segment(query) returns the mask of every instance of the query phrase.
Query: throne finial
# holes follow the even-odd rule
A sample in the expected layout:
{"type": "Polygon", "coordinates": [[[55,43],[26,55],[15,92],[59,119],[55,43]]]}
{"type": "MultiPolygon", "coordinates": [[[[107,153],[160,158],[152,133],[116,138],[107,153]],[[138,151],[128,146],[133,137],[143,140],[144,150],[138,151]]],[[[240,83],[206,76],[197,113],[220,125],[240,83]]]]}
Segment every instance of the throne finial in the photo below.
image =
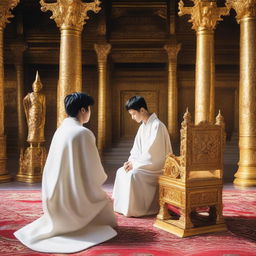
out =
{"type": "Polygon", "coordinates": [[[181,127],[187,126],[187,124],[191,123],[191,115],[188,110],[188,106],[186,109],[186,111],[183,116],[183,121],[181,125],[183,126],[181,127]]]}
{"type": "Polygon", "coordinates": [[[220,109],[217,116],[216,115],[216,120],[215,124],[218,125],[224,126],[225,125],[224,118],[221,114],[221,113],[220,109]]]}

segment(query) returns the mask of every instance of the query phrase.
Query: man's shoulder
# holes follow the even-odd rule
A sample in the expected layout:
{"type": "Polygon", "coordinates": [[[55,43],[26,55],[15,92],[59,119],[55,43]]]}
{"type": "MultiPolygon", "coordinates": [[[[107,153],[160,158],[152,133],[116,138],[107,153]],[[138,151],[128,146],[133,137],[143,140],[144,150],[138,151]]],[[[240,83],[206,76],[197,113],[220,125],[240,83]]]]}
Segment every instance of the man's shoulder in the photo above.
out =
{"type": "Polygon", "coordinates": [[[87,136],[94,137],[94,136],[93,132],[89,129],[85,127],[82,126],[81,125],[77,131],[77,135],[87,136]]]}
{"type": "Polygon", "coordinates": [[[168,129],[167,128],[165,124],[158,118],[156,118],[153,122],[152,124],[153,126],[156,130],[160,130],[164,131],[168,129]]]}

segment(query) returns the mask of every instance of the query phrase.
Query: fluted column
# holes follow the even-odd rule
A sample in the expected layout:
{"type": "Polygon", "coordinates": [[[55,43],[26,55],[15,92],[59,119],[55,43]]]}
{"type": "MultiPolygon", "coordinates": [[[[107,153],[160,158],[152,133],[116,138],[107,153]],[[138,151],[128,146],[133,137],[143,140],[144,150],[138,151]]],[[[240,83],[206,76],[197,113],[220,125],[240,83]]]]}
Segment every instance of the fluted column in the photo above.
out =
{"type": "Polygon", "coordinates": [[[97,54],[98,62],[98,94],[98,136],[97,144],[99,152],[102,153],[106,143],[106,117],[107,111],[106,107],[107,101],[106,103],[107,87],[107,58],[109,53],[111,49],[111,45],[107,43],[103,43],[99,44],[95,44],[94,47],[97,54]]]}
{"type": "Polygon", "coordinates": [[[240,153],[239,166],[238,170],[235,175],[234,185],[243,186],[256,186],[256,112],[256,81],[255,77],[256,71],[256,0],[242,0],[244,1],[229,0],[226,4],[235,9],[237,15],[236,17],[239,24],[240,22],[240,74],[239,97],[239,149],[240,153]]]}
{"type": "Polygon", "coordinates": [[[173,142],[177,142],[179,134],[178,129],[178,99],[177,78],[177,57],[179,50],[180,52],[181,44],[175,43],[165,44],[164,48],[167,52],[168,56],[168,130],[170,134],[171,140],[173,142]]]}
{"type": "Polygon", "coordinates": [[[101,1],[97,0],[90,3],[85,3],[80,0],[59,0],[55,3],[45,3],[44,0],[39,0],[43,11],[51,10],[53,14],[51,18],[54,19],[61,32],[60,53],[59,74],[57,108],[57,125],[59,125],[65,117],[64,100],[66,95],[73,92],[82,90],[82,69],[81,34],[85,20],[89,19],[87,12],[91,10],[97,13],[100,9],[99,5],[101,1]]]}
{"type": "Polygon", "coordinates": [[[5,26],[9,21],[7,20],[12,17],[13,17],[10,12],[10,9],[12,9],[18,4],[19,0],[1,0],[0,3],[0,182],[6,182],[8,181],[12,178],[6,169],[6,158],[7,160],[6,152],[6,139],[4,129],[4,70],[3,49],[3,34],[5,26]]]}
{"type": "Polygon", "coordinates": [[[227,15],[230,10],[226,7],[217,7],[216,0],[191,0],[195,3],[193,7],[185,7],[182,0],[179,3],[179,16],[187,14],[191,15],[191,19],[188,21],[193,23],[192,29],[195,29],[197,38],[196,53],[195,97],[195,123],[197,124],[202,121],[210,121],[211,118],[210,109],[213,109],[213,105],[214,99],[213,86],[215,81],[214,62],[214,53],[213,49],[214,43],[214,30],[218,21],[223,20],[219,17],[222,15],[227,15]]]}
{"type": "Polygon", "coordinates": [[[25,139],[25,116],[23,107],[24,89],[24,65],[23,58],[24,52],[27,48],[27,46],[24,42],[20,41],[21,42],[16,42],[11,45],[11,49],[13,53],[14,57],[14,62],[16,70],[16,76],[17,88],[16,86],[17,92],[17,109],[18,121],[17,119],[18,125],[18,148],[21,149],[24,147],[25,139]]]}

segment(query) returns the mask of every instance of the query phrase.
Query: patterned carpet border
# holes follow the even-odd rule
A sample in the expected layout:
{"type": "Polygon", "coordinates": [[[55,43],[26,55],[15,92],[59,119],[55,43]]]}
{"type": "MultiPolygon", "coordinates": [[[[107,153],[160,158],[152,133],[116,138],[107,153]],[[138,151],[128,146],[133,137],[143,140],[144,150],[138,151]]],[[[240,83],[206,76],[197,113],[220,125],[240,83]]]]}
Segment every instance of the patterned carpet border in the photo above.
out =
{"type": "MultiPolygon", "coordinates": [[[[84,251],[69,255],[84,256],[185,256],[256,256],[256,191],[223,190],[223,201],[224,205],[223,212],[228,229],[228,231],[189,237],[187,238],[179,238],[166,232],[153,227],[155,216],[139,218],[126,218],[122,215],[116,214],[118,222],[118,236],[104,243],[84,251]]],[[[40,195],[40,191],[16,190],[17,191],[0,190],[0,210],[1,214],[0,223],[0,256],[31,256],[54,255],[62,255],[60,254],[46,254],[34,252],[24,246],[15,239],[13,232],[36,219],[42,214],[40,195]]]]}

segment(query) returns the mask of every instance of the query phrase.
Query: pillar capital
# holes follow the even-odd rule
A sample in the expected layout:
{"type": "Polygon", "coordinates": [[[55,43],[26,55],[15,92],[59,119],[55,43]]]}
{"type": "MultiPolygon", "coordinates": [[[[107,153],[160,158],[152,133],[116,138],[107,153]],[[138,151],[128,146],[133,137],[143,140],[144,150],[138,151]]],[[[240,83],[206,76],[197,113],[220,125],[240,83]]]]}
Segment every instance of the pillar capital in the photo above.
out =
{"type": "Polygon", "coordinates": [[[180,0],[179,3],[179,13],[178,11],[179,16],[186,15],[186,14],[191,15],[191,19],[188,21],[193,24],[192,29],[197,30],[195,31],[204,30],[214,30],[216,26],[217,22],[222,20],[221,16],[226,15],[229,13],[229,8],[228,6],[224,7],[217,7],[217,5],[216,0],[190,0],[194,3],[194,7],[184,7],[184,3],[183,0],[180,0]]]}
{"type": "Polygon", "coordinates": [[[256,0],[242,0],[244,1],[238,0],[227,0],[226,5],[229,8],[233,8],[236,12],[237,14],[236,18],[238,22],[239,23],[241,19],[248,17],[256,17],[256,0]]]}
{"type": "Polygon", "coordinates": [[[1,0],[0,3],[0,29],[6,28],[5,27],[8,22],[9,24],[9,18],[12,18],[13,16],[10,11],[12,9],[18,4],[20,0],[1,0]]]}
{"type": "Polygon", "coordinates": [[[166,50],[168,57],[169,61],[174,60],[178,59],[177,58],[177,56],[181,48],[181,44],[179,43],[168,43],[164,45],[164,49],[166,50]]]}
{"type": "Polygon", "coordinates": [[[80,0],[59,0],[55,3],[45,3],[45,1],[44,0],[40,0],[41,8],[41,10],[45,12],[49,10],[54,14],[51,17],[51,19],[54,19],[57,25],[60,29],[73,29],[77,30],[82,31],[84,25],[89,17],[87,14],[88,11],[93,11],[97,14],[99,12],[101,8],[99,6],[101,2],[98,0],[93,0],[95,1],[89,3],[85,3],[80,0]]]}
{"type": "Polygon", "coordinates": [[[107,43],[97,43],[99,44],[94,44],[94,48],[97,54],[98,59],[99,63],[104,62],[106,62],[108,54],[110,53],[111,48],[111,44],[107,43]]]}

